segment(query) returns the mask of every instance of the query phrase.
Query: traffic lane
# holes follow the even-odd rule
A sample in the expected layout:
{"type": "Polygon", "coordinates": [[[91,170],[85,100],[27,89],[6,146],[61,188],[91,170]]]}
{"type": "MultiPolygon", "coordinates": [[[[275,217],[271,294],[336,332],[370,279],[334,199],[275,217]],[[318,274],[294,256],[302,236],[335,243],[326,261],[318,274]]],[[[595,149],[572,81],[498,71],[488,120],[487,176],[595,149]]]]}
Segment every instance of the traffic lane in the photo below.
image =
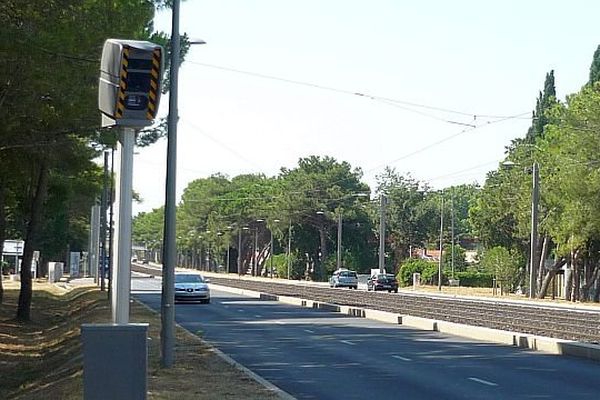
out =
{"type": "Polygon", "coordinates": [[[228,319],[231,313],[219,315],[216,321],[208,318],[198,325],[191,321],[189,326],[194,329],[202,325],[204,337],[262,376],[298,398],[339,398],[340,392],[347,398],[394,398],[400,393],[410,398],[431,398],[436,395],[445,398],[557,398],[596,398],[600,387],[594,383],[600,367],[592,363],[529,352],[503,346],[471,341],[437,333],[421,331],[313,310],[282,306],[278,303],[249,299],[224,302],[235,311],[233,320],[228,319]],[[560,380],[555,379],[557,374],[565,378],[560,380]],[[401,388],[400,392],[390,388],[401,388]]]}
{"type": "MultiPolygon", "coordinates": [[[[543,398],[597,398],[599,387],[594,383],[600,367],[590,362],[528,352],[513,348],[472,341],[433,332],[419,331],[399,326],[346,317],[338,314],[263,301],[213,290],[213,305],[182,304],[176,306],[176,320],[193,333],[201,332],[203,337],[244,365],[298,398],[364,398],[368,396],[384,399],[401,395],[406,398],[425,399],[437,396],[444,398],[502,399],[507,397],[520,399],[543,398]]],[[[160,298],[154,294],[154,306],[159,309],[160,298]]]]}

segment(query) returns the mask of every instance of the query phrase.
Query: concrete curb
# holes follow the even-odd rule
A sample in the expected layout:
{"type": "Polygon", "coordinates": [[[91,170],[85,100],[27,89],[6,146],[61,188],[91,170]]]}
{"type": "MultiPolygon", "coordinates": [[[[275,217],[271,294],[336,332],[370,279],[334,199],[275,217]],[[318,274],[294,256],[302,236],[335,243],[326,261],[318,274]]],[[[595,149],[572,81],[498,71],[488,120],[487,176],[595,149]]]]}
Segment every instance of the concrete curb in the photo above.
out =
{"type": "Polygon", "coordinates": [[[472,339],[511,346],[558,355],[563,355],[600,361],[600,345],[553,338],[521,333],[435,320],[364,308],[344,306],[285,296],[279,296],[253,291],[211,284],[216,289],[249,296],[264,300],[277,301],[287,304],[342,313],[351,316],[375,320],[386,323],[398,324],[417,329],[444,333],[472,339]]]}

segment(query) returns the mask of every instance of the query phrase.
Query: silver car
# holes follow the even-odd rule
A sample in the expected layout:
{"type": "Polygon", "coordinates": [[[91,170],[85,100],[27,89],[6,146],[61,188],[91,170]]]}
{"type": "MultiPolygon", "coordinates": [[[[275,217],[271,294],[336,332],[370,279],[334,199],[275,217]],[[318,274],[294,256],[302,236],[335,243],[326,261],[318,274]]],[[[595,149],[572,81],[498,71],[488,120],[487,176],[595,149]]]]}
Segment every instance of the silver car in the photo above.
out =
{"type": "Polygon", "coordinates": [[[175,301],[199,301],[203,303],[210,303],[210,290],[207,283],[210,281],[199,274],[189,273],[175,273],[175,291],[174,293],[175,301]]]}
{"type": "Polygon", "coordinates": [[[356,289],[358,288],[358,277],[356,272],[351,270],[343,269],[335,270],[329,280],[329,284],[331,288],[338,287],[346,287],[356,289]]]}

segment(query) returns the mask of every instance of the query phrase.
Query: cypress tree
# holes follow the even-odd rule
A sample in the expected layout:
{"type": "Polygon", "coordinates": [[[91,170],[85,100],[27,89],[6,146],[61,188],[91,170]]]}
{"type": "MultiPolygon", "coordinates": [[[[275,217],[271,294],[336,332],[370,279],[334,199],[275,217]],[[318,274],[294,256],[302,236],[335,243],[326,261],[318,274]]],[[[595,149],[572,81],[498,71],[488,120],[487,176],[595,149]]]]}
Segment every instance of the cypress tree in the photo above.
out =
{"type": "Polygon", "coordinates": [[[600,80],[600,45],[599,45],[596,50],[594,54],[592,63],[590,67],[589,81],[588,84],[591,85],[600,80]]]}
{"type": "Polygon", "coordinates": [[[536,102],[536,107],[533,113],[533,119],[532,124],[528,131],[526,138],[527,142],[533,142],[536,137],[543,135],[544,128],[549,122],[546,112],[556,103],[556,92],[555,85],[554,70],[551,70],[546,76],[544,84],[544,88],[543,92],[540,92],[536,102]]]}

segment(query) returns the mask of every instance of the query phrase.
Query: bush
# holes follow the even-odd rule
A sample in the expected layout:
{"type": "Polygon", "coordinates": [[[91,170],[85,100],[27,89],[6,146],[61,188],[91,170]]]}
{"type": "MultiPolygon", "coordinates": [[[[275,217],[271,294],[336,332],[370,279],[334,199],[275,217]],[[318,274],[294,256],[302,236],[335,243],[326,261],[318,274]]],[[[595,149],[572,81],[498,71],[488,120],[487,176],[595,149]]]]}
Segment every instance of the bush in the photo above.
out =
{"type": "Polygon", "coordinates": [[[437,263],[421,259],[410,259],[402,264],[397,275],[397,278],[400,286],[408,286],[412,285],[413,273],[421,273],[421,281],[431,284],[437,282],[438,267],[437,263]]]}
{"type": "MultiPolygon", "coordinates": [[[[300,259],[296,253],[292,253],[290,263],[290,279],[304,279],[305,268],[306,268],[304,260],[300,259]]],[[[288,258],[286,254],[276,254],[273,259],[274,268],[277,272],[279,278],[287,278],[288,270],[288,258]]]]}
{"type": "Polygon", "coordinates": [[[469,271],[456,272],[455,277],[460,280],[460,285],[466,287],[492,287],[494,278],[493,274],[486,272],[481,272],[473,270],[467,270],[469,271]]]}

